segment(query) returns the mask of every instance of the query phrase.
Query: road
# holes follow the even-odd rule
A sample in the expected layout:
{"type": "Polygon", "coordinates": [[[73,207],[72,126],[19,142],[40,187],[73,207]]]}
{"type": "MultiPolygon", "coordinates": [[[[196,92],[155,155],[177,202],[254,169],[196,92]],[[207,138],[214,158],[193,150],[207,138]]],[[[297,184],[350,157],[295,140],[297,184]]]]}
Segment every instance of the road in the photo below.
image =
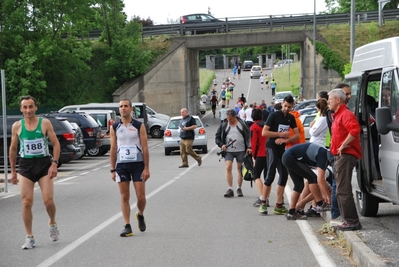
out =
{"type": "MultiPolygon", "coordinates": [[[[216,153],[219,149],[214,145],[214,137],[219,121],[208,114],[202,117],[207,127],[209,152],[203,155],[203,165],[199,168],[193,159],[189,158],[190,168],[180,170],[181,160],[179,154],[165,156],[161,140],[149,139],[151,179],[146,183],[147,205],[145,213],[148,231],[141,233],[134,227],[135,236],[123,239],[118,235],[123,228],[123,221],[121,217],[118,187],[110,178],[108,154],[97,158],[86,157],[62,166],[55,182],[55,200],[57,207],[57,221],[61,235],[59,241],[53,243],[49,240],[47,226],[48,218],[41,200],[40,190],[36,187],[33,211],[34,217],[33,227],[37,245],[33,250],[23,251],[20,248],[24,241],[25,234],[21,216],[21,202],[17,185],[10,186],[8,194],[0,193],[0,252],[1,266],[194,266],[256,266],[262,264],[268,266],[353,266],[349,260],[333,247],[325,245],[326,238],[315,233],[325,224],[322,218],[310,219],[306,221],[288,221],[282,216],[274,215],[260,216],[252,204],[257,196],[256,189],[250,187],[250,183],[244,182],[243,191],[244,197],[227,199],[222,196],[227,189],[224,173],[224,162],[220,162],[216,153]]],[[[234,99],[243,92],[249,102],[264,100],[269,104],[271,100],[270,91],[260,91],[259,80],[250,80],[248,72],[243,72],[241,80],[235,80],[236,85],[234,99]]],[[[132,224],[135,225],[134,214],[137,210],[135,206],[135,199],[132,195],[132,224]]],[[[275,191],[272,191],[271,203],[275,203],[275,191]]],[[[219,84],[223,73],[218,73],[219,84]]]]}

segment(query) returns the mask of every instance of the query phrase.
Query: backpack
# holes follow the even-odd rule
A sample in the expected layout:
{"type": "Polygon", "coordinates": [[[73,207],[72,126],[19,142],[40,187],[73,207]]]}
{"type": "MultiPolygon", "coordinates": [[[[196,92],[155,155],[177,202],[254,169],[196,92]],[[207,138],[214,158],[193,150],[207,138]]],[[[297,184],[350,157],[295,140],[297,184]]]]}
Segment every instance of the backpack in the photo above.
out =
{"type": "Polygon", "coordinates": [[[251,188],[252,186],[252,182],[254,179],[254,173],[253,160],[251,154],[246,153],[244,157],[244,161],[241,168],[242,176],[245,181],[251,181],[251,188]]]}

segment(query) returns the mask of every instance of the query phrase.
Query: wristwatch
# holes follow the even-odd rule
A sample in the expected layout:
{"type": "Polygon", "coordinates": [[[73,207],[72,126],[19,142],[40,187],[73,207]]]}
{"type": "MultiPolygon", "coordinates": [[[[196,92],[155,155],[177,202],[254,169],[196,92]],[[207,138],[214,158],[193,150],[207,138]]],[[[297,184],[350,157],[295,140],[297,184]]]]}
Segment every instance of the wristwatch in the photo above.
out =
{"type": "Polygon", "coordinates": [[[56,163],[58,166],[59,162],[60,161],[52,159],[52,161],[51,159],[52,163],[56,163]]]}
{"type": "Polygon", "coordinates": [[[110,171],[111,173],[116,172],[116,169],[111,169],[110,171]]]}

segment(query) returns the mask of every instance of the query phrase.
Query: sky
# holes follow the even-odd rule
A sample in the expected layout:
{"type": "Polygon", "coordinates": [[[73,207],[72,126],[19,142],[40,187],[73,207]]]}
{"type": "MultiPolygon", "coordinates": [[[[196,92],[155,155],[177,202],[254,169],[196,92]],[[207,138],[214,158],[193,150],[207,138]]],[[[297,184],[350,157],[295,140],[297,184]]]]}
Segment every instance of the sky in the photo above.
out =
{"type": "Polygon", "coordinates": [[[124,12],[127,14],[129,20],[135,15],[146,20],[149,16],[155,25],[163,24],[167,24],[168,20],[178,20],[183,15],[198,13],[208,13],[208,7],[210,7],[212,16],[221,19],[225,18],[259,16],[298,14],[314,14],[314,2],[316,1],[316,14],[327,10],[325,4],[325,0],[274,0],[252,1],[249,2],[237,0],[196,0],[192,1],[188,0],[172,0],[164,1],[158,0],[150,2],[140,1],[124,0],[125,6],[124,12]]]}

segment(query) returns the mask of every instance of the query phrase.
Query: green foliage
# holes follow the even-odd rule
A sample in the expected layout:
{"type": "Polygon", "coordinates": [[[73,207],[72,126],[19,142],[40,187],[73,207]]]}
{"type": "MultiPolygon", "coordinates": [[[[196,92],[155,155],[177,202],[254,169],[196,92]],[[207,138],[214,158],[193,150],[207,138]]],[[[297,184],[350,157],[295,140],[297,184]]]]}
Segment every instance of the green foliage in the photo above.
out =
{"type": "Polygon", "coordinates": [[[352,66],[352,62],[350,62],[344,65],[344,70],[342,74],[344,76],[349,73],[350,73],[352,66]]]}
{"type": "Polygon", "coordinates": [[[274,69],[272,75],[273,73],[273,77],[277,83],[277,87],[276,91],[291,91],[293,92],[295,96],[299,96],[300,76],[300,62],[296,62],[287,66],[289,65],[284,65],[283,67],[274,69]]]}
{"type": "Polygon", "coordinates": [[[368,42],[370,42],[370,43],[378,40],[377,34],[379,30],[378,24],[375,22],[371,22],[368,26],[369,35],[368,36],[368,42]]]}
{"type": "Polygon", "coordinates": [[[209,89],[213,83],[213,80],[215,76],[215,72],[211,70],[205,69],[200,69],[200,90],[199,94],[202,95],[203,93],[208,94],[209,89]]]}
{"type": "Polygon", "coordinates": [[[338,52],[330,48],[325,44],[320,42],[316,42],[316,51],[322,55],[323,57],[322,63],[324,69],[332,69],[336,71],[340,74],[341,78],[344,78],[343,74],[345,62],[341,57],[338,52]]]}

